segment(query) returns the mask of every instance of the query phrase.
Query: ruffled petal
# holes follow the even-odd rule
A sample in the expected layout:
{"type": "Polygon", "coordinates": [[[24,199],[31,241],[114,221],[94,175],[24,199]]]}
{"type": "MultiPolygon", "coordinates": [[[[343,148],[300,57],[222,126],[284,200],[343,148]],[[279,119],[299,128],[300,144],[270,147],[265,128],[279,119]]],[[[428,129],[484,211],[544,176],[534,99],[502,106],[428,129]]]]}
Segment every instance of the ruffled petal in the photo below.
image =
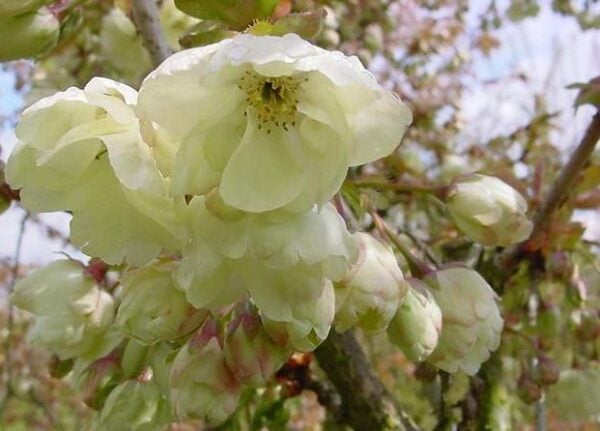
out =
{"type": "Polygon", "coordinates": [[[273,129],[271,133],[258,129],[254,120],[249,118],[246,132],[239,147],[232,156],[223,173],[220,188],[220,193],[226,203],[234,207],[250,212],[262,212],[271,210],[284,206],[292,201],[300,194],[304,181],[303,169],[293,156],[292,147],[295,143],[289,139],[289,135],[278,128],[273,129]]]}

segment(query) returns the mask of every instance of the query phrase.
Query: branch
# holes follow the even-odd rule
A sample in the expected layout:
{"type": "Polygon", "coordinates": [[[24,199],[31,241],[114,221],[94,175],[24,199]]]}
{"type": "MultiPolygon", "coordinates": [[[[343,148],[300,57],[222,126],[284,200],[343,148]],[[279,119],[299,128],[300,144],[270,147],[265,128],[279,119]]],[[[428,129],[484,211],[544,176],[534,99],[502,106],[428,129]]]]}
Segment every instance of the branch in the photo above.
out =
{"type": "Polygon", "coordinates": [[[14,308],[10,300],[10,296],[19,277],[20,262],[23,240],[26,228],[26,224],[30,214],[26,212],[21,221],[19,229],[12,267],[10,275],[10,280],[8,285],[7,298],[8,315],[6,329],[7,332],[5,350],[5,363],[3,379],[6,387],[6,393],[4,398],[0,402],[0,417],[2,417],[10,397],[14,394],[13,387],[13,365],[12,361],[13,357],[12,348],[12,334],[14,323],[14,308]]]}
{"type": "Polygon", "coordinates": [[[335,330],[331,330],[327,339],[314,352],[320,366],[327,375],[339,393],[342,401],[341,420],[357,431],[367,430],[386,431],[418,431],[417,427],[400,408],[378,378],[373,373],[370,364],[353,333],[349,331],[339,335],[335,330]]]}
{"type": "Polygon", "coordinates": [[[159,11],[155,0],[133,0],[132,3],[134,21],[138,30],[141,34],[144,45],[148,50],[154,66],[157,66],[173,53],[163,33],[159,17],[159,11]]]}
{"type": "Polygon", "coordinates": [[[506,268],[512,267],[522,252],[525,245],[537,240],[545,230],[549,223],[553,214],[564,202],[571,192],[579,175],[589,161],[591,156],[600,137],[600,113],[596,112],[582,140],[571,156],[567,163],[560,172],[558,178],[533,217],[533,223],[534,227],[530,239],[525,242],[508,249],[507,250],[502,260],[502,265],[506,268]]]}

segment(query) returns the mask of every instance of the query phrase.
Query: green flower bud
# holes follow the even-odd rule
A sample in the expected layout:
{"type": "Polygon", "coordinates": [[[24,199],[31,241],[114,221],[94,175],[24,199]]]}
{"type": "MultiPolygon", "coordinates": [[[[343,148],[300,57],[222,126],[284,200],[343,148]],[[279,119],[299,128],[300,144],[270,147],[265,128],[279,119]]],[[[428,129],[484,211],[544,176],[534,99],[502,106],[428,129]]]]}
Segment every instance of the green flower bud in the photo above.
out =
{"type": "Polygon", "coordinates": [[[47,2],[46,0],[0,0],[0,18],[14,16],[24,14],[33,11],[37,9],[47,2]]]}
{"type": "Polygon", "coordinates": [[[472,240],[487,246],[506,246],[526,240],[531,233],[533,224],[526,217],[527,205],[525,200],[516,190],[497,178],[478,174],[472,174],[467,176],[458,177],[450,187],[446,199],[447,208],[450,215],[459,228],[472,240]]]}
{"type": "Polygon", "coordinates": [[[240,384],[236,377],[227,366],[223,356],[222,343],[219,336],[216,323],[211,318],[207,318],[203,325],[183,348],[178,353],[173,362],[170,377],[171,399],[175,413],[178,419],[202,419],[211,425],[216,425],[225,421],[235,410],[238,404],[241,388],[240,384]]]}
{"type": "Polygon", "coordinates": [[[97,286],[92,278],[87,275],[80,263],[70,260],[58,260],[32,273],[17,284],[11,297],[14,305],[35,315],[35,323],[30,333],[30,340],[49,349],[63,359],[75,357],[92,360],[103,356],[110,352],[120,340],[120,336],[112,325],[114,318],[114,302],[112,296],[97,286]]]}
{"type": "Polygon", "coordinates": [[[442,312],[443,320],[442,333],[437,347],[429,358],[432,363],[443,370],[451,373],[461,370],[467,374],[474,375],[478,370],[481,364],[489,358],[490,352],[499,347],[503,324],[503,320],[496,302],[497,296],[487,282],[474,270],[464,267],[448,267],[434,272],[426,276],[423,281],[427,284],[442,312]]]}
{"type": "Polygon", "coordinates": [[[134,380],[128,380],[115,387],[107,398],[100,414],[98,431],[155,431],[166,430],[171,419],[169,402],[160,391],[159,387],[152,381],[145,382],[134,380]]]}
{"type": "Polygon", "coordinates": [[[427,289],[424,283],[416,279],[411,279],[407,282],[410,286],[407,292],[404,301],[399,307],[388,327],[387,331],[390,341],[401,349],[408,358],[416,363],[422,361],[430,355],[437,346],[442,326],[442,314],[432,295],[427,289]]]}
{"type": "Polygon", "coordinates": [[[344,280],[335,284],[336,290],[336,327],[339,332],[343,332],[353,326],[358,326],[365,330],[372,331],[378,331],[385,330],[396,311],[400,302],[404,297],[407,287],[403,280],[403,275],[392,249],[365,233],[356,233],[360,246],[360,252],[358,260],[350,269],[344,280]]]}
{"type": "Polygon", "coordinates": [[[165,261],[158,261],[147,266],[127,272],[122,279],[123,290],[116,320],[121,327],[125,334],[145,344],[152,344],[162,341],[172,340],[187,335],[195,330],[206,316],[207,312],[193,307],[186,301],[184,292],[176,288],[171,276],[172,272],[177,266],[175,262],[165,261]]]}
{"type": "Polygon", "coordinates": [[[228,328],[224,346],[224,355],[226,363],[241,383],[253,385],[264,385],[287,360],[292,353],[291,349],[276,344],[267,334],[263,327],[260,317],[244,303],[239,305],[233,320],[228,328]]]}
{"type": "Polygon", "coordinates": [[[270,319],[263,314],[262,318],[265,329],[271,338],[278,344],[302,352],[311,352],[323,342],[328,335],[334,318],[335,308],[335,296],[332,284],[327,280],[323,280],[324,285],[320,297],[313,301],[302,302],[296,305],[291,309],[292,315],[291,320],[281,321],[270,319]]]}
{"type": "Polygon", "coordinates": [[[103,17],[100,35],[100,53],[107,63],[118,72],[121,77],[127,82],[138,84],[144,74],[148,72],[151,68],[151,63],[149,55],[145,49],[134,25],[124,12],[117,8],[115,8],[103,17]]]}
{"type": "Polygon", "coordinates": [[[59,34],[59,23],[55,16],[47,9],[43,8],[38,11],[14,16],[0,16],[0,40],[4,41],[0,46],[0,62],[39,56],[45,53],[54,47],[58,40],[59,34]]]}

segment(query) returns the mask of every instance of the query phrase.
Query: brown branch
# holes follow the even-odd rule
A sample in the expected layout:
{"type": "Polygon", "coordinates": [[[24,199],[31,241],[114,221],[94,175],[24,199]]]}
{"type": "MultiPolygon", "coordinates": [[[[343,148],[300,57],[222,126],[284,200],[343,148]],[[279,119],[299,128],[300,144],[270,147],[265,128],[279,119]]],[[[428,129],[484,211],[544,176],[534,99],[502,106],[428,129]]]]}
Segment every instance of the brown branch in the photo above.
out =
{"type": "Polygon", "coordinates": [[[374,375],[370,363],[352,332],[348,331],[341,335],[332,329],[327,339],[315,350],[315,355],[321,367],[337,390],[342,400],[340,420],[358,431],[368,430],[379,431],[417,431],[417,427],[413,422],[402,410],[378,378],[374,375]]]}
{"type": "Polygon", "coordinates": [[[7,333],[5,349],[5,363],[3,379],[6,387],[6,393],[4,398],[0,403],[0,417],[3,415],[9,399],[14,394],[13,385],[13,372],[12,361],[13,357],[12,348],[12,332],[14,324],[14,308],[10,300],[10,296],[19,277],[20,260],[24,235],[27,221],[29,217],[29,213],[25,213],[20,224],[10,276],[7,292],[8,297],[7,302],[8,312],[6,329],[7,333]]]}
{"type": "Polygon", "coordinates": [[[132,5],[134,21],[138,30],[141,34],[144,45],[147,49],[154,65],[157,66],[173,53],[165,37],[161,26],[158,7],[155,0],[133,0],[132,5]]]}
{"type": "Polygon", "coordinates": [[[597,112],[594,116],[586,131],[584,136],[578,146],[572,154],[567,163],[560,172],[558,178],[534,215],[533,220],[534,227],[530,239],[525,242],[510,248],[506,251],[502,259],[502,265],[505,269],[513,266],[527,245],[536,241],[543,234],[556,210],[563,204],[568,196],[573,190],[573,188],[579,175],[588,163],[597,143],[600,138],[600,113],[597,112]]]}

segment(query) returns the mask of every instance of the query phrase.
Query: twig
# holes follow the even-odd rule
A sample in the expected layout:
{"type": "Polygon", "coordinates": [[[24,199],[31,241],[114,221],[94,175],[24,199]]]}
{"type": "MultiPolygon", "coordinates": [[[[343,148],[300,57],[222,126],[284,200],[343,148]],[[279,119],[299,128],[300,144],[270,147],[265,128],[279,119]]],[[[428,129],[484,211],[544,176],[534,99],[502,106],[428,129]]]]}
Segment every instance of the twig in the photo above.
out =
{"type": "Polygon", "coordinates": [[[158,7],[155,0],[132,0],[133,16],[136,26],[142,37],[143,42],[149,53],[155,67],[157,66],[173,53],[165,37],[161,26],[158,7]]]}
{"type": "Polygon", "coordinates": [[[371,188],[385,190],[391,190],[402,193],[411,193],[430,194],[442,199],[448,188],[447,186],[433,186],[412,184],[406,183],[365,180],[357,180],[355,181],[350,181],[351,184],[357,187],[371,188]]]}
{"type": "Polygon", "coordinates": [[[572,192],[572,188],[581,172],[589,161],[592,154],[597,143],[600,138],[600,113],[596,112],[583,138],[560,173],[556,181],[551,189],[536,212],[533,218],[533,222],[534,228],[529,240],[524,243],[520,244],[508,249],[502,259],[502,265],[505,269],[513,266],[523,250],[523,246],[538,239],[545,230],[553,214],[564,202],[567,196],[572,192]]]}
{"type": "Polygon", "coordinates": [[[341,335],[333,329],[326,340],[316,349],[315,354],[319,364],[339,393],[342,401],[341,420],[356,430],[399,431],[415,431],[419,429],[396,402],[373,372],[369,362],[358,342],[350,330],[341,335]]]}
{"type": "MultiPolygon", "coordinates": [[[[7,321],[6,330],[7,328],[7,334],[5,350],[5,366],[3,379],[7,388],[5,397],[0,403],[0,416],[3,414],[6,404],[13,393],[13,389],[12,382],[13,378],[12,373],[12,332],[14,324],[14,309],[9,298],[7,301],[8,306],[7,321]]],[[[20,224],[11,272],[7,292],[9,297],[18,279],[22,246],[26,223],[29,217],[28,211],[23,217],[20,224]]]]}

